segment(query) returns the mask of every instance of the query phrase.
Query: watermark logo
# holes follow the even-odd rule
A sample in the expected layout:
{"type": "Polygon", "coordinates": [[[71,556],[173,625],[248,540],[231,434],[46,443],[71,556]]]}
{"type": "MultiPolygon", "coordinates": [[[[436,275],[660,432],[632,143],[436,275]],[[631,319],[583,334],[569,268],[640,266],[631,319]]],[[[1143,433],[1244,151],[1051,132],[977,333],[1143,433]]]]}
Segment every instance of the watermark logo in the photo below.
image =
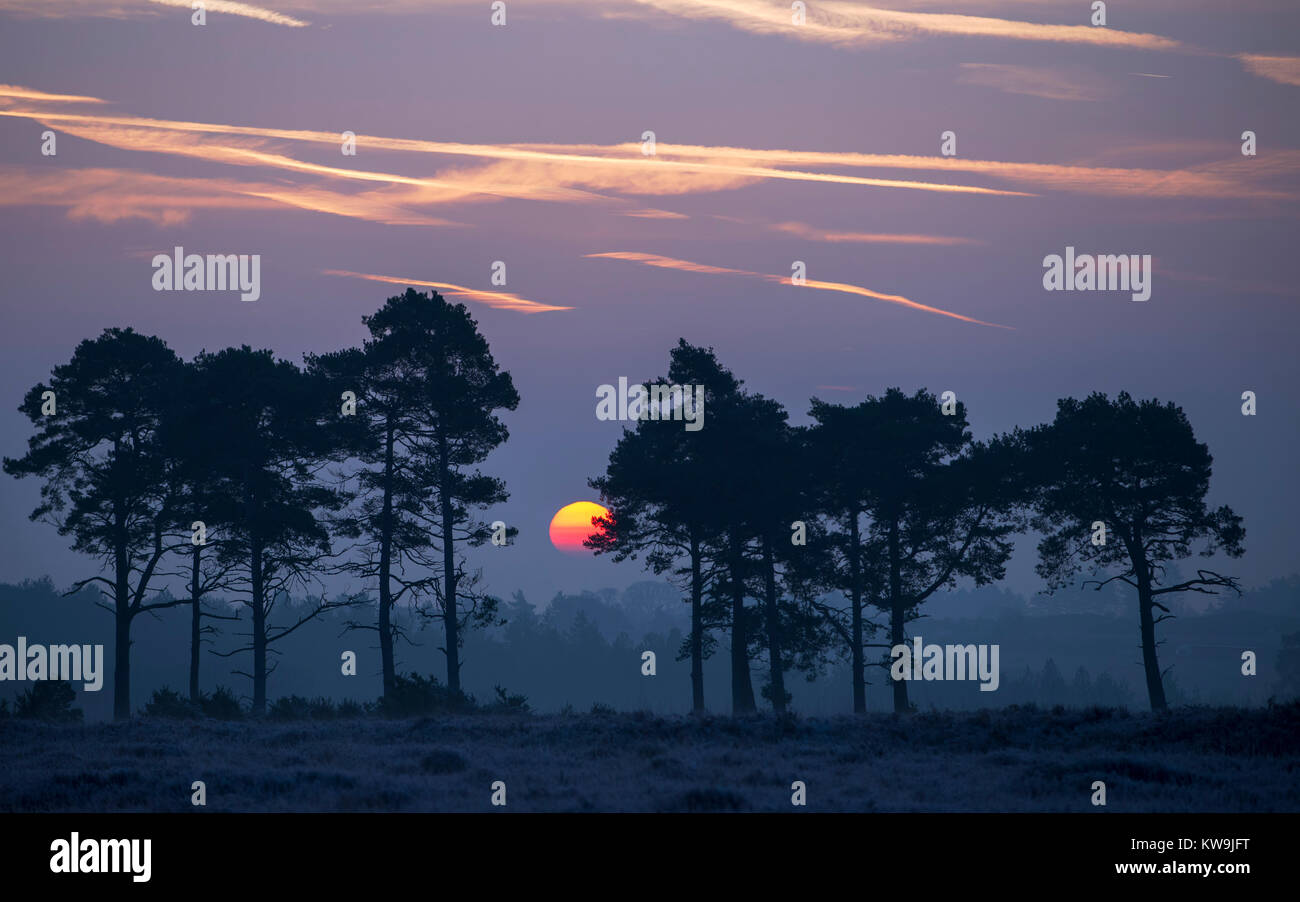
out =
{"type": "Polygon", "coordinates": [[[1132,301],[1147,301],[1151,295],[1152,255],[1076,255],[1073,246],[1066,248],[1064,256],[1052,254],[1043,258],[1044,273],[1042,283],[1047,291],[1073,290],[1080,291],[1087,290],[1104,291],[1113,290],[1130,291],[1132,301]]]}
{"type": "Polygon", "coordinates": [[[56,873],[131,873],[133,882],[144,883],[151,879],[151,839],[80,839],[79,833],[73,831],[69,839],[56,839],[51,844],[50,871],[56,873]]]}
{"type": "Polygon", "coordinates": [[[618,385],[602,384],[597,389],[596,418],[601,421],[622,420],[671,420],[684,421],[686,431],[694,432],[702,429],[704,414],[704,387],[700,385],[653,384],[649,386],[629,383],[627,377],[619,377],[618,385]]]}
{"type": "Polygon", "coordinates": [[[980,680],[980,691],[996,691],[1000,683],[1000,647],[996,645],[925,645],[919,636],[914,638],[912,646],[901,644],[892,647],[890,653],[891,660],[890,676],[894,680],[980,680]]]}
{"type": "Polygon", "coordinates": [[[103,684],[103,662],[104,650],[102,645],[28,645],[26,637],[18,636],[16,647],[0,643],[0,681],[40,681],[44,680],[82,682],[84,691],[99,691],[103,684]]]}
{"type": "Polygon", "coordinates": [[[241,291],[241,301],[251,302],[260,299],[260,255],[185,254],[182,247],[175,246],[172,255],[158,254],[152,258],[153,275],[152,286],[154,291],[241,291]]]}

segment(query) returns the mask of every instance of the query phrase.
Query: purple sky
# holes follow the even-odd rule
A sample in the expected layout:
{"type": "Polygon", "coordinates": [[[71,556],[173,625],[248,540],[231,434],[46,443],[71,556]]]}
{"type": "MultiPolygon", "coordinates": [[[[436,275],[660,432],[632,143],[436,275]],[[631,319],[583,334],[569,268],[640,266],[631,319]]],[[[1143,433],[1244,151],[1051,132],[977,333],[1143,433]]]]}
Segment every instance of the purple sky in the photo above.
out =
{"type": "MultiPolygon", "coordinates": [[[[637,565],[567,557],[550,547],[545,526],[562,504],[592,498],[585,479],[601,472],[621,426],[595,420],[596,385],[661,375],[677,338],[711,346],[748,386],[783,401],[802,423],[810,396],[853,402],[892,385],[956,391],[978,436],[1051,419],[1058,396],[1121,391],[1180,403],[1216,459],[1211,502],[1232,504],[1246,519],[1248,556],[1231,567],[1251,585],[1295,571],[1297,487],[1295,221],[1300,169],[1300,8],[1289,2],[1111,2],[1106,28],[1089,26],[1089,2],[905,2],[808,4],[806,24],[792,25],[789,4],[722,0],[507,1],[507,25],[493,27],[489,2],[377,2],[361,14],[336,1],[210,5],[205,26],[192,26],[189,3],[0,0],[0,264],[4,272],[0,338],[0,454],[21,454],[30,428],[15,409],[24,391],[101,328],[124,324],[162,337],[181,355],[247,342],[291,359],[360,342],[361,320],[400,286],[332,274],[329,269],[457,285],[522,396],[509,443],[489,461],[513,494],[494,514],[521,528],[517,546],[481,555],[492,590],[544,600],[557,591],[625,585],[643,576],[637,565]],[[261,254],[262,299],[250,304],[231,292],[154,293],[149,258],[178,244],[189,252],[261,254]],[[1152,254],[1156,268],[1150,301],[1134,304],[1126,292],[1044,292],[1042,259],[1071,245],[1081,253],[1152,254]],[[736,272],[700,272],[590,254],[655,255],[736,272]],[[798,259],[812,281],[867,289],[866,294],[781,283],[798,259]],[[524,312],[492,291],[571,310],[524,312]],[[1258,393],[1259,416],[1240,416],[1242,391],[1258,393]],[[940,133],[956,132],[957,157],[940,158],[940,133]],[[358,134],[357,156],[340,153],[339,132],[358,134]],[[493,288],[492,261],[507,263],[508,285],[493,288]],[[1257,133],[1258,155],[1242,156],[1242,131],[1257,133]],[[44,130],[57,133],[57,156],[41,156],[44,130]],[[655,131],[657,155],[640,153],[644,131],[655,131]],[[899,296],[936,313],[871,295],[899,296]]],[[[0,580],[52,574],[61,586],[88,568],[50,528],[26,523],[38,484],[0,479],[0,580]]],[[[1032,540],[1024,540],[1009,586],[1034,591],[1032,540]]]]}

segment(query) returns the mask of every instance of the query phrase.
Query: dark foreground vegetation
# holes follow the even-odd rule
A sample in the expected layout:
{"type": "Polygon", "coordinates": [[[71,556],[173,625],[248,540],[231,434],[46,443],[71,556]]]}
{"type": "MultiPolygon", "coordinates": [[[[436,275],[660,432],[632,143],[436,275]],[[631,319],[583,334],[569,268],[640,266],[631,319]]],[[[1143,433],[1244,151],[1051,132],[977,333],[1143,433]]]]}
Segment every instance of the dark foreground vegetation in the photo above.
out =
{"type": "Polygon", "coordinates": [[[1300,703],[1259,709],[1191,708],[1135,715],[1123,710],[1014,707],[992,711],[822,718],[679,716],[616,713],[607,709],[539,716],[499,699],[456,713],[397,718],[327,704],[283,705],[265,720],[151,716],[97,725],[16,718],[0,720],[0,809],[7,811],[948,811],[1300,811],[1300,703]],[[790,805],[794,780],[807,784],[807,808],[790,805]],[[204,781],[208,805],[198,809],[191,804],[193,781],[204,781]],[[491,806],[494,782],[506,783],[506,808],[491,806]],[[1106,783],[1107,807],[1092,805],[1094,781],[1106,783]]]}

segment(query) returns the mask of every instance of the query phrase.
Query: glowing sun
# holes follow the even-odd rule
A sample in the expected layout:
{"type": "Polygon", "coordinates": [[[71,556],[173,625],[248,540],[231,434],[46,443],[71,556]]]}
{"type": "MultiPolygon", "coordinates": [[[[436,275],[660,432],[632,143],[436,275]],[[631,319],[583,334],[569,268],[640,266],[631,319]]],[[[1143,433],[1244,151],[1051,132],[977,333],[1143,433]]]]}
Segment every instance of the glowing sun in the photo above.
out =
{"type": "Polygon", "coordinates": [[[561,508],[552,518],[549,528],[549,536],[554,546],[560,551],[572,554],[580,554],[589,552],[583,546],[583,541],[591,535],[602,531],[599,527],[592,524],[592,517],[608,517],[610,513],[608,509],[597,503],[581,501],[569,504],[561,508]]]}

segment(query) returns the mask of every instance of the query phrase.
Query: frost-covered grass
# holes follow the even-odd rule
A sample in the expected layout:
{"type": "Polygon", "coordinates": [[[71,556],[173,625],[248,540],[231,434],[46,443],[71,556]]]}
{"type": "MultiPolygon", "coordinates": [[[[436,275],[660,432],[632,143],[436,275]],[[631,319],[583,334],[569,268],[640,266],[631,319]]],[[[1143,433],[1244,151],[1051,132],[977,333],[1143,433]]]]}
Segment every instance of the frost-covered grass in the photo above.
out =
{"type": "Polygon", "coordinates": [[[508,811],[791,811],[791,781],[807,783],[807,811],[1100,811],[1089,804],[1093,780],[1107,783],[1107,811],[1300,811],[1300,704],[1262,709],[1186,708],[1158,716],[1106,709],[1044,711],[1036,709],[801,719],[658,716],[636,713],[458,715],[398,720],[364,717],[326,721],[242,722],[141,718],[126,724],[60,724],[0,719],[0,811],[191,811],[191,782],[206,782],[208,811],[501,811],[490,804],[493,781],[506,782],[508,811]]]}

